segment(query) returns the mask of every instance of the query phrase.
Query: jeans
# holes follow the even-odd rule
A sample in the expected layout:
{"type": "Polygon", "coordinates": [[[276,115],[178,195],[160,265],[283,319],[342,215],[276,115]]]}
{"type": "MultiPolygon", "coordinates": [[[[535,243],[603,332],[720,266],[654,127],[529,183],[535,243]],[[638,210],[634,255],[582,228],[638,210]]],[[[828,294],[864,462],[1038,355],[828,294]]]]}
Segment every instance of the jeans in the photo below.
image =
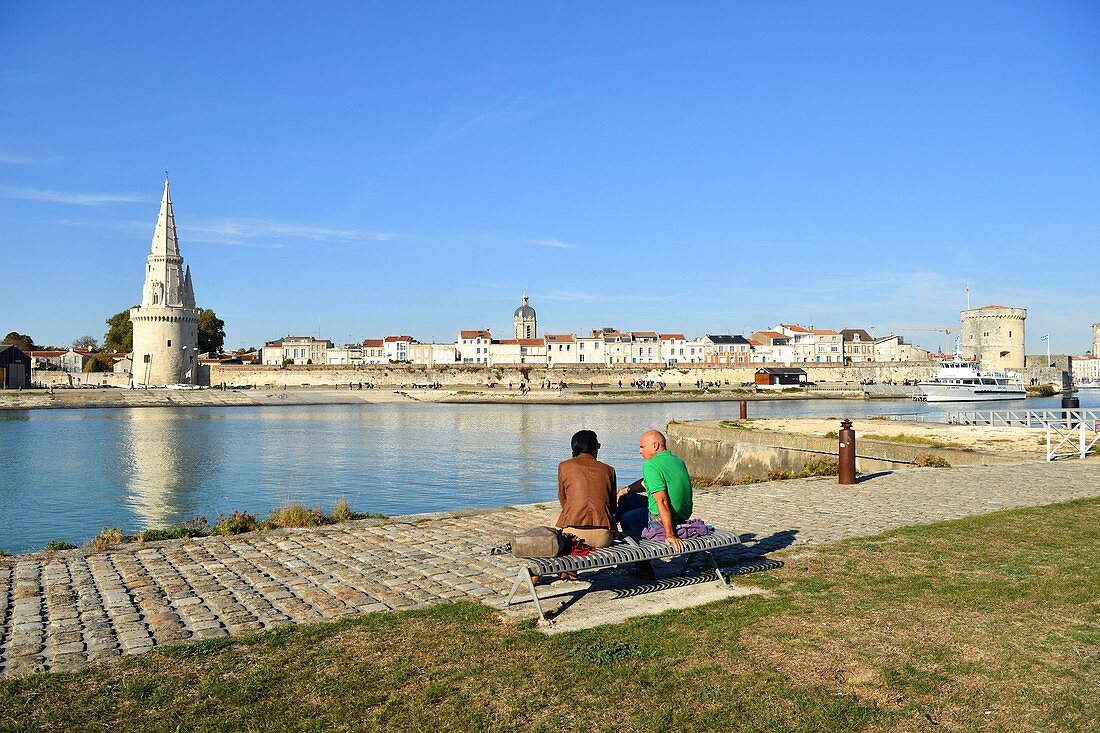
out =
{"type": "Polygon", "coordinates": [[[641,532],[651,523],[651,516],[648,510],[648,499],[645,494],[633,493],[627,493],[619,502],[616,517],[623,533],[637,540],[641,540],[641,532]]]}

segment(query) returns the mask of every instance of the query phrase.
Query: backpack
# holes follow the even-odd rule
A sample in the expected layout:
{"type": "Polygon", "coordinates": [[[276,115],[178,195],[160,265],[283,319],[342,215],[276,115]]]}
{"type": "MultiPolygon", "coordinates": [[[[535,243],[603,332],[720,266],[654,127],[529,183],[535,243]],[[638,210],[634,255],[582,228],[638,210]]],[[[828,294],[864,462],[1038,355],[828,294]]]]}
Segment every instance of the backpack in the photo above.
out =
{"type": "Polygon", "coordinates": [[[571,540],[564,535],[561,530],[553,527],[540,526],[512,534],[511,546],[513,555],[520,557],[540,558],[545,557],[555,557],[568,554],[573,546],[571,540]]]}

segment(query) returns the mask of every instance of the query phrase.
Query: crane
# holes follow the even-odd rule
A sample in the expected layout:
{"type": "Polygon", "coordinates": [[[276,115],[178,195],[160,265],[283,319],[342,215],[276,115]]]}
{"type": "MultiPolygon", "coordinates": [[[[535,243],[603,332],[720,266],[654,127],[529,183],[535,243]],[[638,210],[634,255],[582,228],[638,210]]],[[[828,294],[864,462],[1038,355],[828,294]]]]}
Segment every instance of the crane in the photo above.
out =
{"type": "MultiPolygon", "coordinates": [[[[960,327],[934,327],[904,326],[896,325],[889,327],[891,333],[896,333],[902,331],[908,331],[929,332],[942,334],[949,337],[952,334],[959,334],[964,330],[960,327]]],[[[939,347],[940,353],[945,353],[944,344],[941,340],[939,347]]],[[[959,350],[958,340],[956,340],[956,350],[959,350]]]]}

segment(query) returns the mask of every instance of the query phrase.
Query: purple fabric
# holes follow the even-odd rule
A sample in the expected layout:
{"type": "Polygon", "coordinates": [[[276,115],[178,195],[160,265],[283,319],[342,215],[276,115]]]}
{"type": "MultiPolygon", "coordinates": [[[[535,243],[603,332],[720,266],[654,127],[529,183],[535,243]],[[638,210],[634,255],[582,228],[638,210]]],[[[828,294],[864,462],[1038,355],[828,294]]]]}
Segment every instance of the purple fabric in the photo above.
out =
{"type": "MultiPolygon", "coordinates": [[[[713,527],[706,525],[702,519],[696,518],[675,526],[675,532],[678,538],[685,539],[709,535],[713,532],[713,527]]],[[[663,542],[665,538],[664,527],[659,523],[652,523],[642,531],[642,538],[653,541],[663,542]]]]}

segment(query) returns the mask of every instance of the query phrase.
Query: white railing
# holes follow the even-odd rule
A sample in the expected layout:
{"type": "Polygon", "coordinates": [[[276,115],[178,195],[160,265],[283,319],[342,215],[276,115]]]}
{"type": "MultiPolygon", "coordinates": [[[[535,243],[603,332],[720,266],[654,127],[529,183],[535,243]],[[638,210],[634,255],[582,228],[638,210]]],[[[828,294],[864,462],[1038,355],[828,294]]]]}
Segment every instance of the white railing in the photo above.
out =
{"type": "Polygon", "coordinates": [[[1038,428],[1046,430],[1046,461],[1069,457],[1085,458],[1100,440],[1100,415],[1096,411],[1066,408],[1057,410],[1029,411],[1006,410],[953,412],[948,414],[948,422],[954,424],[1038,428]]]}
{"type": "Polygon", "coordinates": [[[912,385],[896,385],[874,384],[872,385],[862,385],[862,391],[869,397],[877,396],[882,397],[916,397],[922,393],[919,387],[912,385]]]}

